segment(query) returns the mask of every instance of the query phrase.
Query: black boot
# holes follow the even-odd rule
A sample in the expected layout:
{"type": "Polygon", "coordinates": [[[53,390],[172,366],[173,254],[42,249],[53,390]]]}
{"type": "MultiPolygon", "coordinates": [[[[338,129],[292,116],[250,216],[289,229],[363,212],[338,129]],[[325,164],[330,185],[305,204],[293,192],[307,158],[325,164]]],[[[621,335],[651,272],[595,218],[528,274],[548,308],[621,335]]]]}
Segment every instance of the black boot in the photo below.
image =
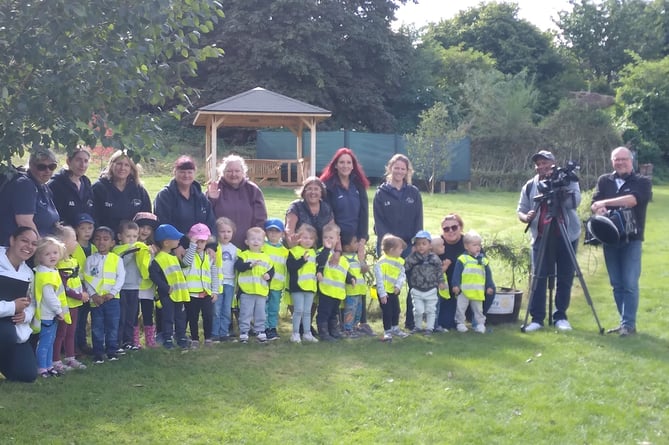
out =
{"type": "Polygon", "coordinates": [[[328,331],[328,324],[326,323],[319,323],[318,325],[319,337],[321,341],[330,342],[335,341],[335,339],[331,336],[330,335],[328,331]]]}
{"type": "Polygon", "coordinates": [[[328,324],[329,332],[330,336],[334,338],[336,340],[343,338],[339,329],[338,322],[335,318],[334,320],[330,320],[328,324]]]}

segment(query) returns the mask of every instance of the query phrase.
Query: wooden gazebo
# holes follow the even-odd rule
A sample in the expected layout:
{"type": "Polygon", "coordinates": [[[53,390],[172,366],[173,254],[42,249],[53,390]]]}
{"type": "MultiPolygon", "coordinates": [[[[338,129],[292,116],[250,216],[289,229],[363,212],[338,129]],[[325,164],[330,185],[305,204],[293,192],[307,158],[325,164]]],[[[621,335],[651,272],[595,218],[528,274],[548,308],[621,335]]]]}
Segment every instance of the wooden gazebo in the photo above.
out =
{"type": "MultiPolygon", "coordinates": [[[[206,166],[208,179],[216,178],[217,152],[217,130],[221,127],[240,127],[263,128],[272,127],[277,128],[284,127],[290,129],[296,137],[296,161],[304,165],[308,165],[308,175],[315,175],[316,145],[316,125],[331,116],[331,112],[325,109],[302,102],[297,100],[262,88],[257,87],[253,89],[198,109],[193,125],[198,126],[204,126],[206,130],[206,166]],[[310,130],[311,141],[309,160],[302,158],[302,136],[305,128],[310,130]]],[[[304,176],[305,172],[298,168],[298,176],[304,176]]],[[[305,178],[298,178],[299,183],[305,178]]],[[[265,165],[261,163],[257,166],[265,165]]]]}

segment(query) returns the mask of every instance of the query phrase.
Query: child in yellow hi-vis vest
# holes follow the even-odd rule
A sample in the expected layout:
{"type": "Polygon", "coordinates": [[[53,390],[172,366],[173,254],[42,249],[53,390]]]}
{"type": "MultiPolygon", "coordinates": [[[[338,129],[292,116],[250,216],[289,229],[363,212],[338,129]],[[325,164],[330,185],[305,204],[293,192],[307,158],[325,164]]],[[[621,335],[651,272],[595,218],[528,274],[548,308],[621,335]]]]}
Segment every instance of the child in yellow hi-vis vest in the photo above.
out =
{"type": "Polygon", "coordinates": [[[382,312],[384,332],[383,341],[392,341],[393,335],[404,338],[409,335],[399,328],[399,319],[400,311],[399,294],[406,280],[406,276],[404,266],[404,261],[401,256],[406,246],[405,242],[400,238],[391,234],[387,234],[382,238],[381,247],[383,254],[374,266],[374,272],[378,297],[382,312]]]}
{"type": "Polygon", "coordinates": [[[172,250],[179,246],[179,241],[184,235],[173,226],[168,224],[162,224],[154,231],[154,240],[160,249],[149,266],[149,276],[155,284],[158,297],[158,304],[162,310],[162,325],[161,329],[163,340],[163,346],[167,349],[174,348],[173,335],[176,335],[178,345],[183,349],[189,348],[186,333],[187,318],[184,303],[191,301],[186,280],[178,258],[172,254],[172,250]]]}
{"type": "Polygon", "coordinates": [[[457,296],[457,305],[455,317],[457,332],[465,332],[469,329],[465,326],[465,312],[468,306],[472,309],[473,318],[476,324],[474,330],[480,333],[486,333],[485,322],[486,318],[483,312],[483,305],[486,295],[491,296],[496,292],[488,260],[482,252],[482,238],[476,231],[468,231],[463,237],[465,252],[459,256],[456,262],[453,275],[452,284],[453,293],[457,296]]]}
{"type": "Polygon", "coordinates": [[[263,248],[263,252],[269,255],[273,265],[275,273],[270,283],[270,288],[266,306],[266,331],[267,339],[271,341],[276,340],[280,338],[277,330],[278,324],[278,319],[282,293],[287,287],[287,272],[286,263],[288,255],[288,248],[283,244],[284,226],[282,221],[272,217],[265,222],[264,227],[267,239],[263,248]]]}
{"type": "Polygon", "coordinates": [[[94,363],[99,364],[104,363],[104,354],[106,353],[108,359],[113,361],[118,359],[118,329],[120,317],[120,291],[125,280],[125,271],[123,263],[119,256],[110,251],[114,245],[114,232],[110,227],[100,226],[93,232],[93,242],[98,250],[87,258],[84,270],[84,286],[90,296],[91,310],[94,363]]]}
{"type": "Polygon", "coordinates": [[[346,284],[346,297],[344,302],[343,319],[343,335],[347,338],[355,339],[362,335],[354,328],[360,323],[363,306],[363,297],[367,292],[367,284],[364,278],[363,271],[363,265],[360,263],[358,255],[358,238],[352,234],[347,236],[342,236],[341,242],[343,251],[342,255],[348,260],[350,273],[355,279],[355,284],[346,284]]]}
{"type": "Polygon", "coordinates": [[[36,304],[35,322],[40,323],[39,334],[39,339],[36,350],[38,372],[43,378],[62,375],[53,367],[53,349],[59,320],[64,320],[67,324],[71,322],[64,289],[60,276],[56,268],[57,263],[64,257],[65,247],[63,243],[52,237],[47,236],[39,240],[35,252],[36,267],[34,288],[36,304]]]}

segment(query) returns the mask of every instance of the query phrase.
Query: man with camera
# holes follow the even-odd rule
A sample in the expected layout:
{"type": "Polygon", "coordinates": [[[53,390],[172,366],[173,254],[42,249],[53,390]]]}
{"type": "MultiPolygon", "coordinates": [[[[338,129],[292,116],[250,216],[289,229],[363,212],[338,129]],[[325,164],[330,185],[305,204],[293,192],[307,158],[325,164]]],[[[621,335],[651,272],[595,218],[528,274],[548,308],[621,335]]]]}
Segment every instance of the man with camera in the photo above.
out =
{"type": "Polygon", "coordinates": [[[652,187],[650,179],[633,172],[633,157],[631,151],[625,147],[619,147],[612,150],[611,157],[614,172],[600,176],[592,198],[591,211],[596,215],[608,215],[611,210],[631,209],[634,221],[626,226],[633,226],[635,231],[623,234],[617,243],[605,243],[603,247],[605,260],[615,302],[621,318],[620,325],[607,333],[617,333],[621,336],[628,336],[636,333],[636,317],[639,299],[639,279],[641,271],[641,244],[643,240],[647,206],[652,196],[652,187]]]}
{"type": "Polygon", "coordinates": [[[569,164],[567,168],[555,168],[555,157],[550,151],[542,150],[531,156],[537,174],[522,187],[517,212],[520,221],[527,224],[531,233],[533,282],[533,293],[531,289],[529,312],[532,318],[531,323],[524,327],[524,332],[532,332],[543,328],[546,315],[546,291],[549,277],[556,277],[555,311],[553,317],[556,329],[566,331],[572,329],[566,314],[570,301],[571,291],[575,270],[568,244],[575,250],[580,236],[580,223],[576,210],[582,200],[578,180],[573,171],[575,164],[569,164]],[[558,225],[563,223],[568,240],[563,239],[558,225]],[[544,252],[539,252],[542,245],[544,252]]]}

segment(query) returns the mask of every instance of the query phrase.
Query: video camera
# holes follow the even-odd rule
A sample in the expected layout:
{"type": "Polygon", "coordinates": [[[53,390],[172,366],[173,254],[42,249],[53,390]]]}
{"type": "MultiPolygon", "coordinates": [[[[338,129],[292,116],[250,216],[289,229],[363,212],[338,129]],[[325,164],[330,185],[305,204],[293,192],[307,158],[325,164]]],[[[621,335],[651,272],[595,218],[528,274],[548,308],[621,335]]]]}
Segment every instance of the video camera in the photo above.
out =
{"type": "Polygon", "coordinates": [[[568,161],[564,167],[559,167],[553,166],[553,170],[551,176],[548,178],[538,182],[538,191],[540,194],[535,199],[541,199],[553,192],[569,185],[570,183],[579,181],[579,179],[575,172],[579,170],[580,166],[574,161],[568,161]]]}

